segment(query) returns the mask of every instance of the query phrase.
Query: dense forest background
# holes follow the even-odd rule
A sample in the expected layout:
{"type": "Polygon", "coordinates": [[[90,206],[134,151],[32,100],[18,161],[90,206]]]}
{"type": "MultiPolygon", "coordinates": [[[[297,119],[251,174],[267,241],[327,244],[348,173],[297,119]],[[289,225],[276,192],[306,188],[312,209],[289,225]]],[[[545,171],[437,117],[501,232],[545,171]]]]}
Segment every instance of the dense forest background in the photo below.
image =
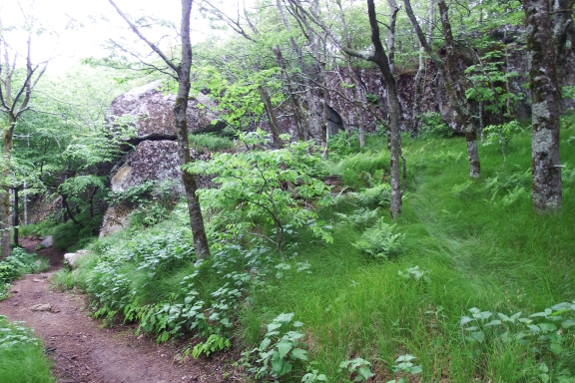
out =
{"type": "Polygon", "coordinates": [[[141,332],[153,334],[159,342],[183,341],[195,358],[235,348],[235,369],[250,379],[315,382],[326,381],[575,382],[573,277],[574,185],[575,30],[573,0],[486,0],[468,1],[422,0],[310,1],[290,0],[243,2],[181,0],[173,3],[172,19],[161,18],[153,9],[138,10],[128,1],[107,1],[104,13],[83,21],[68,13],[65,25],[51,23],[34,2],[20,1],[8,14],[0,9],[0,120],[3,136],[0,205],[1,231],[0,296],[8,295],[9,283],[15,276],[12,250],[23,237],[53,236],[54,246],[82,256],[78,271],[58,271],[55,284],[64,289],[79,288],[90,296],[94,316],[112,324],[118,321],[135,322],[141,332]],[[109,38],[78,61],[53,70],[63,60],[58,41],[89,26],[101,28],[109,38]]]}

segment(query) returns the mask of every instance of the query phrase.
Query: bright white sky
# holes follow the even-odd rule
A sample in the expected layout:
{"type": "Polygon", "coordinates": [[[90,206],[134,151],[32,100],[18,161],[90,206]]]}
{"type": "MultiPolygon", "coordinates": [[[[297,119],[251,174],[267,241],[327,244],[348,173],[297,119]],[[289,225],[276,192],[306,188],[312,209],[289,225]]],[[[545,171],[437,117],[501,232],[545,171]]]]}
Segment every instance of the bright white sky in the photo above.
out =
{"type": "MultiPolygon", "coordinates": [[[[55,33],[33,37],[32,57],[37,63],[55,54],[58,56],[50,62],[47,73],[53,75],[61,74],[85,57],[102,57],[108,55],[103,45],[107,39],[113,38],[119,41],[124,37],[130,42],[136,39],[135,35],[127,29],[125,22],[120,18],[107,0],[35,0],[33,14],[46,29],[55,33]]],[[[160,19],[168,20],[178,25],[181,12],[181,0],[115,0],[116,4],[133,19],[143,15],[148,15],[160,19]]],[[[23,18],[19,3],[27,14],[32,0],[0,0],[0,18],[5,27],[22,23],[23,18]]],[[[201,41],[209,31],[208,23],[199,17],[196,6],[192,11],[192,17],[196,16],[192,26],[192,41],[201,41]]],[[[26,34],[12,32],[8,36],[13,47],[23,54],[26,48],[26,34]]],[[[141,30],[152,42],[162,35],[154,35],[151,31],[141,30]]]]}

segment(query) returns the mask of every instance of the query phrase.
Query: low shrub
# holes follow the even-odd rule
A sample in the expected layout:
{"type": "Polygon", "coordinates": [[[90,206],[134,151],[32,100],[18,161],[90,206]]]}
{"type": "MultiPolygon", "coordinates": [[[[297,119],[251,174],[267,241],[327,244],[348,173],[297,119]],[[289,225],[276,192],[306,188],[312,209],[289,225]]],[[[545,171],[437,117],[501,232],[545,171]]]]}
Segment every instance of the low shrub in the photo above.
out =
{"type": "Polygon", "coordinates": [[[53,229],[53,242],[54,246],[58,249],[65,250],[71,247],[75,244],[80,240],[82,227],[80,225],[70,221],[69,222],[61,224],[57,226],[53,229]]]}
{"type": "Polygon", "coordinates": [[[429,137],[450,137],[455,133],[445,122],[442,118],[440,113],[434,112],[429,112],[421,115],[419,118],[421,122],[420,132],[420,136],[429,137]]]}
{"type": "Polygon", "coordinates": [[[355,190],[360,190],[364,188],[376,185],[381,183],[384,173],[389,170],[389,155],[383,151],[376,153],[369,152],[363,153],[359,153],[345,158],[334,166],[333,173],[341,175],[345,185],[355,190]]]}
{"type": "Polygon", "coordinates": [[[357,242],[353,244],[356,248],[374,258],[375,259],[386,260],[391,257],[396,256],[400,253],[402,246],[403,234],[395,233],[395,225],[391,225],[385,222],[383,218],[380,218],[374,226],[365,231],[357,242]]]}
{"type": "Polygon", "coordinates": [[[44,259],[39,259],[36,254],[27,253],[23,248],[13,248],[11,255],[1,262],[0,263],[0,300],[6,298],[11,282],[25,274],[29,274],[41,272],[49,270],[50,267],[48,261],[44,259]]]}

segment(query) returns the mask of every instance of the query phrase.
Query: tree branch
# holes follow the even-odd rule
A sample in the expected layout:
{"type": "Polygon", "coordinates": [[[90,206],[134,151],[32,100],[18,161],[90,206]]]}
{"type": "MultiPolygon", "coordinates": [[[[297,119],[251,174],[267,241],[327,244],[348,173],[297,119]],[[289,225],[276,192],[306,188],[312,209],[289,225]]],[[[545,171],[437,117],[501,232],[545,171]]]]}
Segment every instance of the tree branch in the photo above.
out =
{"type": "Polygon", "coordinates": [[[114,2],[113,0],[109,0],[110,4],[115,8],[118,13],[126,22],[137,36],[149,46],[153,51],[159,55],[166,64],[175,72],[179,75],[180,73],[180,68],[174,64],[171,60],[167,58],[164,54],[155,44],[150,41],[141,33],[136,25],[129,20],[129,19],[120,9],[114,2]]]}

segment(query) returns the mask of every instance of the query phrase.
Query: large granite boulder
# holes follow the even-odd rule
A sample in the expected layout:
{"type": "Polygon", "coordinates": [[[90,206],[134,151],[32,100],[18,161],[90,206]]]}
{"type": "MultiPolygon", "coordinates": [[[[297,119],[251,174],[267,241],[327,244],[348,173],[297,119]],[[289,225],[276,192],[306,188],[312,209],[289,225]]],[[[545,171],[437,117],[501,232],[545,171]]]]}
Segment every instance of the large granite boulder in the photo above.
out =
{"type": "MultiPolygon", "coordinates": [[[[171,190],[171,199],[178,200],[184,191],[181,179],[181,173],[173,112],[175,96],[171,94],[165,94],[160,88],[160,82],[155,82],[132,90],[115,99],[108,111],[106,119],[113,133],[115,125],[120,121],[134,124],[135,136],[127,139],[129,151],[118,160],[112,169],[110,176],[111,188],[113,192],[123,192],[147,182],[168,182],[171,190]]],[[[190,101],[187,115],[189,131],[209,130],[216,126],[212,122],[217,120],[216,107],[205,95],[200,94],[190,101]]],[[[100,236],[109,235],[126,227],[129,222],[129,217],[134,207],[125,202],[109,206],[104,216],[100,236]]],[[[191,148],[190,154],[193,160],[209,160],[209,154],[199,152],[191,148]]],[[[206,187],[210,186],[210,179],[198,176],[198,187],[206,187]]]]}
{"type": "MultiPolygon", "coordinates": [[[[135,126],[136,142],[147,139],[159,139],[163,138],[175,140],[176,134],[173,107],[177,96],[162,91],[160,80],[152,83],[133,89],[115,99],[108,110],[106,116],[106,123],[111,126],[122,118],[127,117],[135,126]]],[[[190,99],[187,114],[189,131],[192,132],[210,127],[218,120],[217,113],[217,107],[205,94],[200,93],[190,99]]]]}

